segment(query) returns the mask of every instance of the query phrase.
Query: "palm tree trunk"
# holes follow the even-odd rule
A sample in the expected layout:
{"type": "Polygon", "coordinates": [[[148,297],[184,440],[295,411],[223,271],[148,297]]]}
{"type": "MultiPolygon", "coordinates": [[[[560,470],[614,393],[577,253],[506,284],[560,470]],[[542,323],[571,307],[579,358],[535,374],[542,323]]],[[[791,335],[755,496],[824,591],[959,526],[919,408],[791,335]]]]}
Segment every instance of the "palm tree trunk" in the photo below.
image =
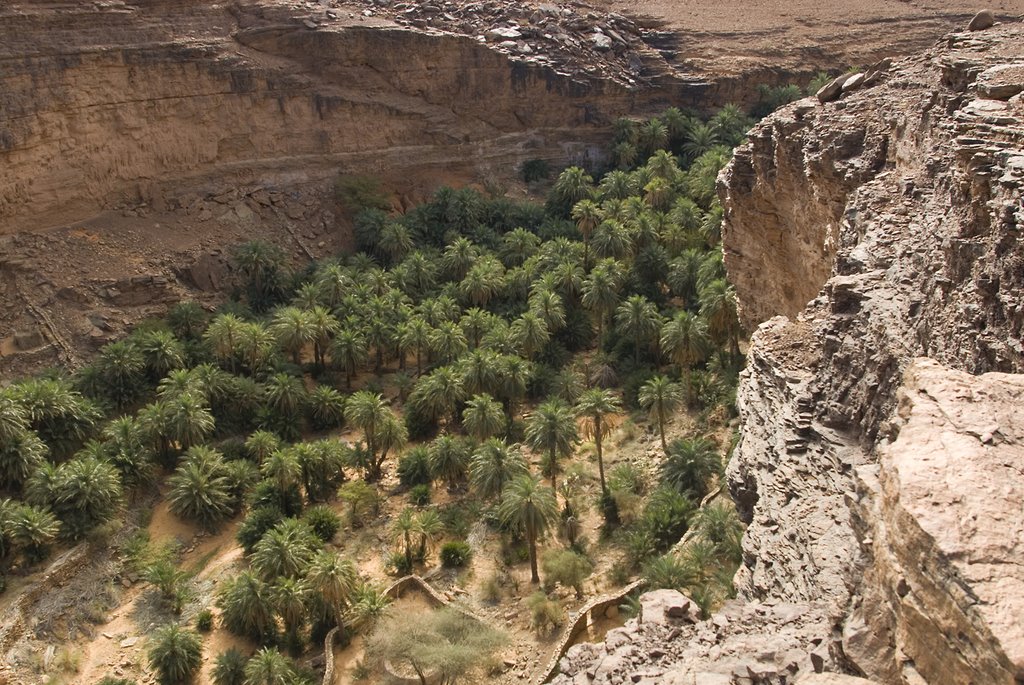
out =
{"type": "Polygon", "coordinates": [[[638,332],[634,337],[634,362],[635,366],[639,366],[639,356],[640,340],[640,336],[638,332]]]}
{"type": "Polygon", "coordinates": [[[602,444],[602,428],[600,414],[595,417],[595,439],[599,472],[599,476],[602,494],[607,495],[607,491],[603,461],[602,444]]]}
{"type": "Polygon", "coordinates": [[[529,553],[531,566],[531,582],[536,584],[540,582],[537,560],[536,537],[535,531],[529,530],[528,533],[529,553]]]}
{"type": "Polygon", "coordinates": [[[550,452],[550,456],[551,478],[552,489],[557,493],[556,482],[557,464],[555,450],[553,447],[550,452]]]}

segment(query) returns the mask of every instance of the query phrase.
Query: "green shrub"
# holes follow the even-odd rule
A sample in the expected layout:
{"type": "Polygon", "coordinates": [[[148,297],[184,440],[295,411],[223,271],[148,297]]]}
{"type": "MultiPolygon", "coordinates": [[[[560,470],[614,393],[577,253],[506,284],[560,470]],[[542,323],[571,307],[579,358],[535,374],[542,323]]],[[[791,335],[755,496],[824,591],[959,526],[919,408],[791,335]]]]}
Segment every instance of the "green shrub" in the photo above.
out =
{"type": "Polygon", "coordinates": [[[399,458],[397,471],[400,482],[404,487],[410,488],[414,486],[429,484],[432,480],[429,453],[426,447],[418,446],[407,451],[399,458]]]}
{"type": "Polygon", "coordinates": [[[550,165],[546,160],[534,158],[523,162],[520,169],[520,174],[525,184],[548,179],[551,172],[550,165]]]}
{"type": "Polygon", "coordinates": [[[326,543],[331,541],[341,527],[341,519],[331,508],[321,505],[311,507],[304,512],[301,518],[307,523],[319,539],[326,543]]]}
{"type": "Polygon", "coordinates": [[[148,651],[149,664],[157,674],[158,681],[164,685],[171,685],[190,682],[201,665],[202,646],[198,635],[177,625],[171,624],[157,630],[152,637],[148,651]]]}
{"type": "Polygon", "coordinates": [[[542,566],[545,588],[549,591],[553,589],[556,583],[566,587],[572,587],[575,591],[577,598],[583,598],[583,581],[593,573],[593,565],[590,560],[580,554],[567,550],[550,550],[542,557],[542,566]]]}
{"type": "Polygon", "coordinates": [[[563,624],[565,620],[565,611],[557,601],[549,599],[543,591],[538,590],[527,598],[527,605],[531,614],[531,622],[534,629],[540,634],[546,633],[563,624]]]}
{"type": "Polygon", "coordinates": [[[248,658],[235,648],[231,648],[221,653],[217,656],[212,675],[215,685],[245,685],[245,668],[248,658]]]}
{"type": "Polygon", "coordinates": [[[250,511],[239,527],[236,538],[246,554],[251,554],[257,544],[261,540],[265,533],[282,521],[285,517],[281,510],[273,506],[261,506],[250,511]]]}
{"type": "Polygon", "coordinates": [[[201,632],[209,632],[213,626],[213,613],[208,609],[204,609],[199,612],[196,617],[196,629],[201,632]]]}
{"type": "Polygon", "coordinates": [[[472,554],[472,550],[469,544],[463,541],[450,541],[443,545],[440,552],[440,556],[443,566],[449,568],[460,567],[464,566],[470,561],[472,554]]]}
{"type": "Polygon", "coordinates": [[[421,484],[413,487],[409,493],[409,498],[411,503],[416,506],[425,506],[431,502],[431,490],[429,485],[425,484],[421,484]]]}

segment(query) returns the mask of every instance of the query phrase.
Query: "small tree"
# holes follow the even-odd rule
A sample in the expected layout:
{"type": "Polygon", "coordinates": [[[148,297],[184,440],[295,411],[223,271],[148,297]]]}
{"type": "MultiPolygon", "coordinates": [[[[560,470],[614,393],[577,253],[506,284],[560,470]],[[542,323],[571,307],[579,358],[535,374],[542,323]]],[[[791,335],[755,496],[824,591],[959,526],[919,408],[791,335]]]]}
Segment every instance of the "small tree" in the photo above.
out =
{"type": "Polygon", "coordinates": [[[530,475],[524,475],[515,479],[505,488],[499,510],[499,514],[506,526],[525,535],[529,548],[532,582],[540,583],[537,561],[537,541],[551,526],[557,519],[557,505],[554,490],[540,486],[540,480],[530,475]]]}
{"type": "Polygon", "coordinates": [[[583,595],[583,581],[593,573],[593,565],[586,557],[569,550],[549,550],[544,556],[542,565],[545,578],[545,589],[550,591],[556,583],[566,587],[572,587],[575,591],[577,599],[581,599],[583,595]]]}
{"type": "Polygon", "coordinates": [[[366,641],[366,653],[370,660],[381,665],[385,662],[406,665],[415,672],[422,685],[426,685],[429,677],[437,677],[444,685],[454,685],[469,672],[482,664],[499,648],[507,642],[506,635],[454,609],[447,608],[443,610],[410,614],[393,614],[385,617],[366,641]]]}
{"type": "Polygon", "coordinates": [[[173,685],[190,682],[201,665],[202,645],[198,635],[175,624],[171,624],[157,630],[151,640],[148,652],[148,659],[151,667],[156,671],[159,682],[163,685],[173,685]]]}

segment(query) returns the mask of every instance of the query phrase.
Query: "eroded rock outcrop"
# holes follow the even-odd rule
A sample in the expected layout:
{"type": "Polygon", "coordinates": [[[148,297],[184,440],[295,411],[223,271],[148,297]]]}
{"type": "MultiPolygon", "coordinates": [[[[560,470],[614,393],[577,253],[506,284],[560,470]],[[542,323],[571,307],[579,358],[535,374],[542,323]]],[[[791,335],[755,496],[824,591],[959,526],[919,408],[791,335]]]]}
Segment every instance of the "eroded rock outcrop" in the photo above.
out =
{"type": "MultiPolygon", "coordinates": [[[[720,193],[726,206],[725,257],[748,326],[757,326],[738,397],[744,432],[728,471],[732,493],[749,525],[736,584],[740,601],[709,621],[681,630],[671,663],[659,663],[662,676],[691,674],[679,682],[797,683],[811,671],[835,671],[893,685],[1020,682],[1019,594],[1022,528],[1019,490],[1024,487],[1019,412],[1024,366],[1024,200],[1024,103],[1017,89],[1024,52],[1024,24],[952,35],[924,57],[896,62],[825,105],[811,99],[790,105],[759,125],[721,178],[720,193]],[[799,630],[772,614],[727,639],[715,631],[716,622],[754,607],[801,606],[799,630]],[[748,659],[792,653],[794,660],[776,658],[769,673],[724,670],[721,646],[740,640],[748,659]]],[[[629,671],[603,679],[584,663],[567,663],[577,683],[627,682],[629,671]]],[[[606,645],[593,656],[595,664],[618,652],[606,645]]],[[[642,630],[630,648],[645,650],[642,630]]]]}

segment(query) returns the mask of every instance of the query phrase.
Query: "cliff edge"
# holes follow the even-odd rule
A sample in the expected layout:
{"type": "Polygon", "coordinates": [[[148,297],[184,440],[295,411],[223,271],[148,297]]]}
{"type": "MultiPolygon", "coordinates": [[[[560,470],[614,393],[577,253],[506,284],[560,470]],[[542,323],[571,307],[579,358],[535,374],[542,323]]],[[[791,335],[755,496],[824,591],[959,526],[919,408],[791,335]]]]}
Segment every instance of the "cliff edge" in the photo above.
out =
{"type": "Polygon", "coordinates": [[[1019,507],[1024,480],[1021,415],[1024,363],[1024,200],[1024,24],[999,24],[987,30],[952,34],[926,54],[843,79],[828,91],[786,107],[755,128],[719,181],[725,211],[725,259],[748,327],[756,327],[739,393],[743,437],[727,469],[732,493],[745,520],[744,559],[735,581],[738,596],[708,621],[636,619],[601,645],[574,646],[555,682],[721,684],[856,682],[855,675],[885,684],[1014,683],[1024,679],[1024,631],[1019,623],[1024,537],[1019,507]]]}

